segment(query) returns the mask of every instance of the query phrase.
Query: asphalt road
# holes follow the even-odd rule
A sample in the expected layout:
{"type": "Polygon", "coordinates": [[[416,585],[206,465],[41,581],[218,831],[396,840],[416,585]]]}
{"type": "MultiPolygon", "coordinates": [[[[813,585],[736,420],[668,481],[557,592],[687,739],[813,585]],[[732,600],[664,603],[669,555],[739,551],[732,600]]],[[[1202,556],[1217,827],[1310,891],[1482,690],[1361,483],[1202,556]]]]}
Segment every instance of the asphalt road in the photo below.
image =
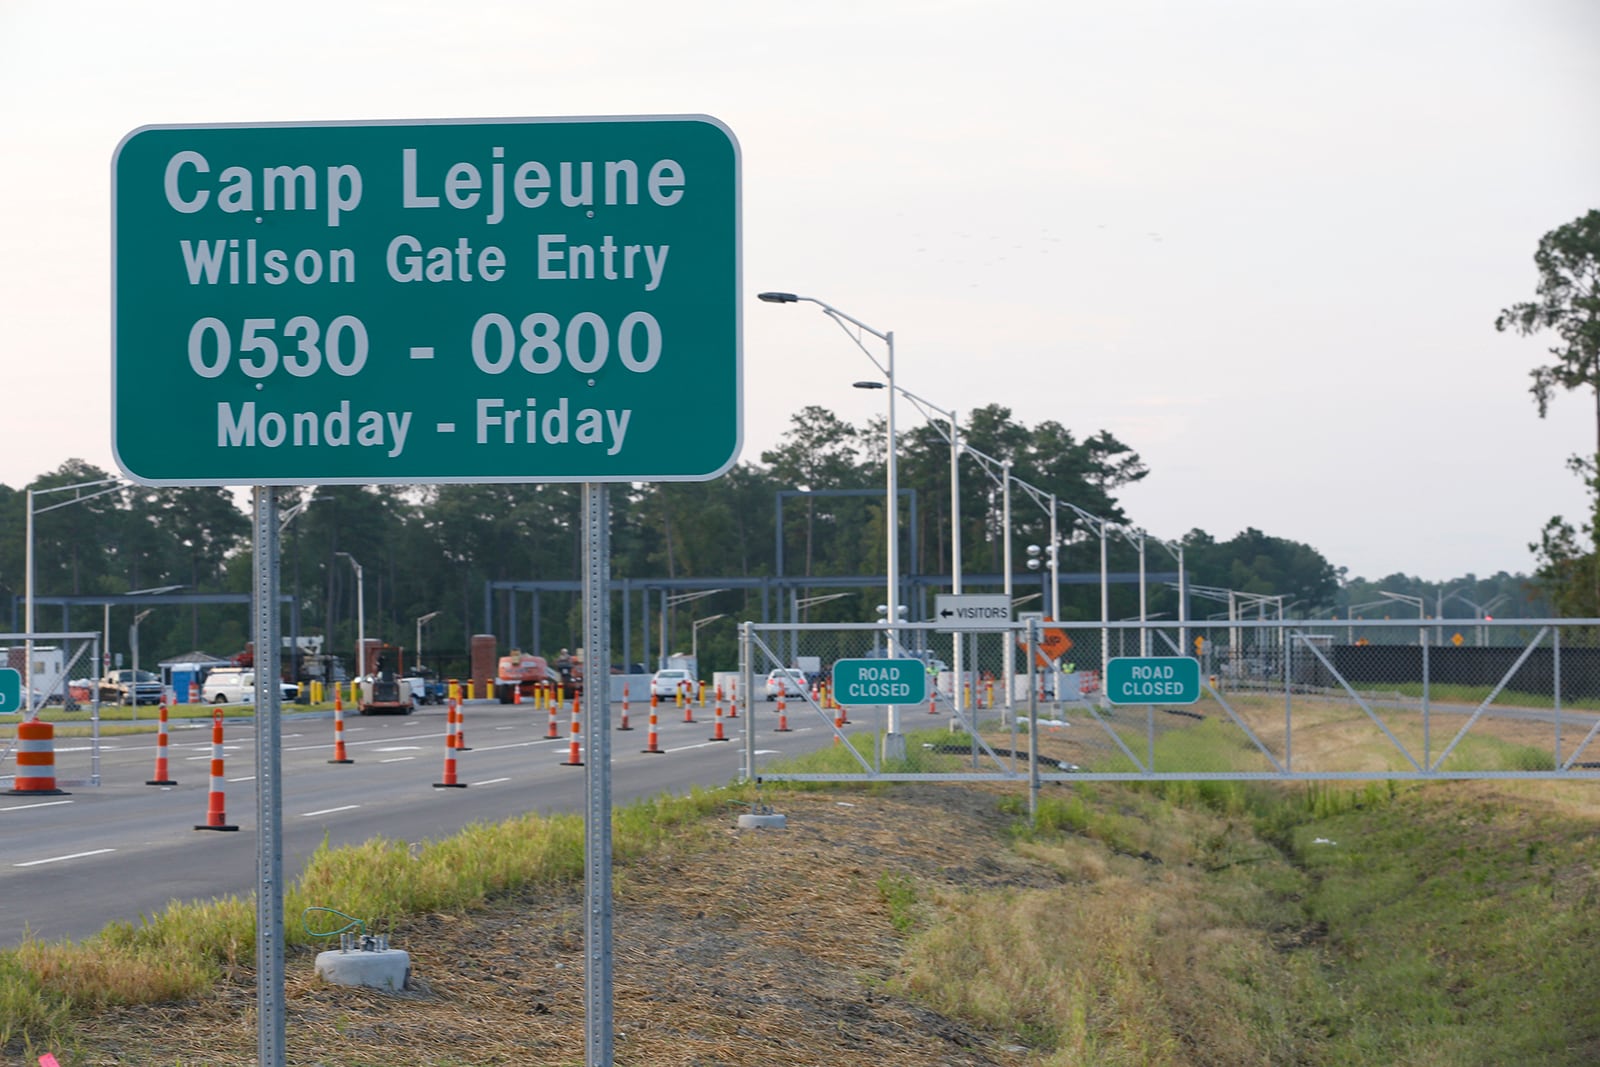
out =
{"type": "MultiPolygon", "coordinates": [[[[256,885],[257,816],[255,790],[256,731],[252,725],[229,721],[225,729],[226,817],[239,832],[197,832],[206,819],[211,729],[175,729],[169,743],[169,787],[145,785],[154,772],[155,735],[124,735],[101,740],[101,786],[67,785],[69,796],[0,796],[0,947],[12,947],[29,935],[46,939],[86,937],[116,920],[134,921],[163,909],[169,901],[252,893],[256,885]]],[[[585,802],[585,771],[569,765],[569,719],[560,718],[557,739],[547,739],[549,715],[526,706],[473,703],[464,708],[467,750],[457,756],[457,776],[468,788],[433,788],[443,777],[447,721],[444,707],[427,707],[408,717],[345,717],[347,765],[330,764],[335,733],[330,715],[285,715],[281,732],[284,874],[292,881],[324,838],[336,847],[380,836],[411,842],[443,837],[472,822],[501,819],[526,812],[580,812],[585,802]]],[[[632,732],[612,731],[612,800],[617,806],[643,796],[728,784],[741,773],[749,714],[723,720],[727,742],[713,742],[713,709],[694,709],[695,724],[683,723],[684,711],[664,705],[658,710],[660,754],[646,754],[647,714],[631,711],[632,732]]],[[[794,754],[831,742],[831,733],[812,710],[790,708],[792,733],[778,734],[770,705],[756,707],[757,752],[794,754]]],[[[57,740],[57,775],[64,781],[88,772],[87,739],[57,740]]]]}

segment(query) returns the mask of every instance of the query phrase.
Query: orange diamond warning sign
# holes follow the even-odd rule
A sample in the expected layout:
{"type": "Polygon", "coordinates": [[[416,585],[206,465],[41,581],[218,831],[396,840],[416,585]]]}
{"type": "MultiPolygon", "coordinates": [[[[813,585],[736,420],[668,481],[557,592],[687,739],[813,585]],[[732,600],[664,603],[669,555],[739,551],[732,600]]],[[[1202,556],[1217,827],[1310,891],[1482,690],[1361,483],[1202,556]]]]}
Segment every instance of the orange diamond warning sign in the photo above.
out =
{"type": "MultiPolygon", "coordinates": [[[[1073,647],[1073,642],[1064,630],[1048,626],[1042,631],[1036,654],[1037,663],[1041,667],[1048,667],[1073,647]]],[[[1018,643],[1020,647],[1027,648],[1027,638],[1025,634],[1019,637],[1018,643]]],[[[1045,623],[1052,621],[1044,618],[1045,623]]]]}

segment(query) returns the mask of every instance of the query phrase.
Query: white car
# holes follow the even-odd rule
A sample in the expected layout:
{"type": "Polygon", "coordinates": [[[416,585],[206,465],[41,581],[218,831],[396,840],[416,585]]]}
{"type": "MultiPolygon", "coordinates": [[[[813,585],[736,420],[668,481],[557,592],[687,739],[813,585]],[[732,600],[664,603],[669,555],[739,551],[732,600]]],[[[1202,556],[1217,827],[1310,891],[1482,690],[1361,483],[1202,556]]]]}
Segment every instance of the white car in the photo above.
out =
{"type": "Polygon", "coordinates": [[[781,696],[785,699],[802,698],[809,688],[805,673],[795,668],[781,668],[770,671],[765,683],[766,700],[771,703],[781,696]]]}
{"type": "Polygon", "coordinates": [[[683,669],[660,669],[651,677],[650,687],[651,696],[661,698],[674,698],[680,688],[692,690],[694,681],[689,672],[683,669]]]}

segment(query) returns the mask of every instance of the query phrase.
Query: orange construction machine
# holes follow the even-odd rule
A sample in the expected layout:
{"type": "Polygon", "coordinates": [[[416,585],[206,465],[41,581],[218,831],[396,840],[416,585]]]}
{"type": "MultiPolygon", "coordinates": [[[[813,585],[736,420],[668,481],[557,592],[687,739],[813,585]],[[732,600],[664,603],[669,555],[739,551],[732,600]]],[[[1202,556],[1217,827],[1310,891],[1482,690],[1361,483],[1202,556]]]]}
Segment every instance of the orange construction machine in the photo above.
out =
{"type": "Polygon", "coordinates": [[[514,650],[509,654],[499,658],[494,689],[495,696],[501,704],[512,704],[519,690],[523,700],[531,700],[540,687],[552,684],[556,679],[547,660],[541,656],[514,650]]]}

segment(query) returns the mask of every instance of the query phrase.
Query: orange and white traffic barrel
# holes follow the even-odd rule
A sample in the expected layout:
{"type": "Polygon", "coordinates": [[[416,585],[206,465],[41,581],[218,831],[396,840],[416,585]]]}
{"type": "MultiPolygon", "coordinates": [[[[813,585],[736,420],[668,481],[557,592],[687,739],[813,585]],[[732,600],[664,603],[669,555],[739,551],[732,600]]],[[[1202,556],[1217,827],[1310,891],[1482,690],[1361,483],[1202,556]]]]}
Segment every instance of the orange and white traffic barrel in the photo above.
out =
{"type": "Polygon", "coordinates": [[[6,791],[10,795],[65,795],[63,790],[57,788],[54,760],[53,735],[53,724],[35,720],[17,723],[15,758],[17,770],[12,789],[6,791]]]}
{"type": "Polygon", "coordinates": [[[220,707],[214,712],[207,811],[207,823],[194,826],[195,830],[236,831],[239,827],[227,823],[225,812],[225,792],[223,712],[220,707]]]}

